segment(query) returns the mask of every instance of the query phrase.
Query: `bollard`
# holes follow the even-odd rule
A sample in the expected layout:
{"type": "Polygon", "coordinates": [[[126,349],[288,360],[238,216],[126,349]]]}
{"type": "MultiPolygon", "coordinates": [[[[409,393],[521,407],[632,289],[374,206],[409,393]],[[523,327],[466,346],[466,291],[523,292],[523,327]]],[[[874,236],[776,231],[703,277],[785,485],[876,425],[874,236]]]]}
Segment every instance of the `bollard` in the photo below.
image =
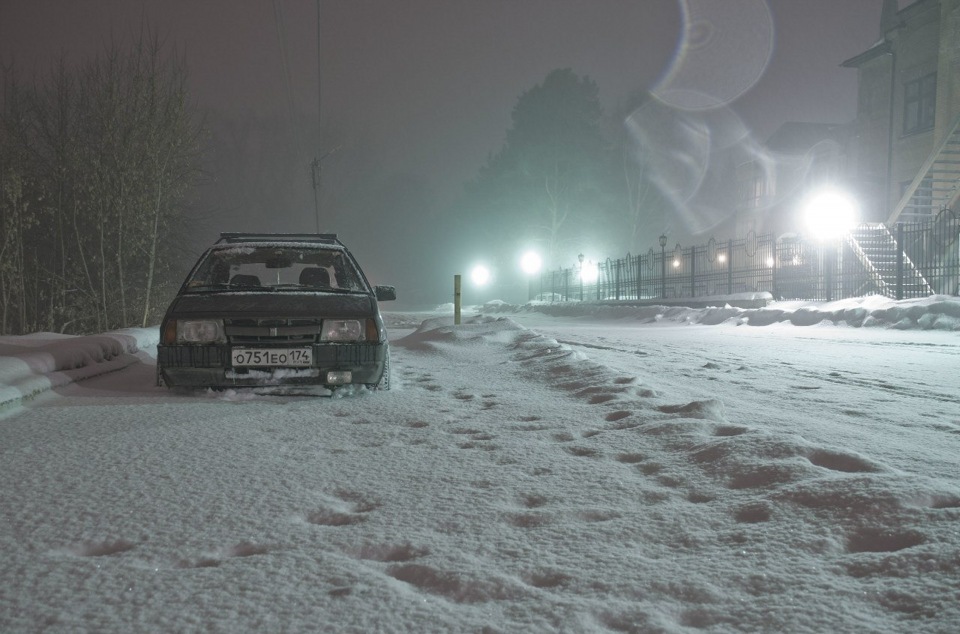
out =
{"type": "Polygon", "coordinates": [[[457,273],[454,277],[454,325],[460,325],[461,321],[461,275],[457,273]]]}

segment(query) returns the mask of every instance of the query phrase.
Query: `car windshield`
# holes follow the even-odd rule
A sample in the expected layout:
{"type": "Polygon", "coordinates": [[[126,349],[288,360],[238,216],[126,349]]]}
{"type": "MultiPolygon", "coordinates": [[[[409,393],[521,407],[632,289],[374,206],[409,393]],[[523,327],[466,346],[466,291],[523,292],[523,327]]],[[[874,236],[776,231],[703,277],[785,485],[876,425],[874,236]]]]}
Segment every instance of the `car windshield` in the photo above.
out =
{"type": "Polygon", "coordinates": [[[246,244],[212,249],[187,281],[186,292],[200,292],[212,290],[319,290],[333,292],[366,292],[366,287],[357,269],[343,250],[326,248],[246,244]]]}

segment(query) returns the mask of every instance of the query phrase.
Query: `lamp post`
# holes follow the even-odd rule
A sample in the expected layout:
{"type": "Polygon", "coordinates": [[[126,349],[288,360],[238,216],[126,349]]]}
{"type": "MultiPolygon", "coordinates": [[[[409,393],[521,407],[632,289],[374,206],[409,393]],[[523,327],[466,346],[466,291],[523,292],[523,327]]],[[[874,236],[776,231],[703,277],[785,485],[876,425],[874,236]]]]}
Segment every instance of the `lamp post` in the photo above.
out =
{"type": "Polygon", "coordinates": [[[837,259],[843,239],[855,225],[859,212],[856,201],[848,194],[839,190],[827,189],[815,192],[807,199],[805,206],[808,227],[819,240],[824,272],[824,282],[827,301],[834,301],[834,275],[837,274],[840,282],[839,294],[842,295],[842,273],[837,270],[837,259]]]}
{"type": "Polygon", "coordinates": [[[583,253],[578,254],[579,270],[579,294],[580,302],[583,303],[583,267],[584,257],[583,253]]]}
{"type": "Polygon", "coordinates": [[[527,277],[528,284],[527,301],[533,300],[533,277],[539,273],[542,265],[542,260],[537,252],[529,251],[522,256],[520,263],[523,271],[527,277]]]}
{"type": "Polygon", "coordinates": [[[665,284],[666,265],[665,256],[665,249],[668,239],[664,233],[659,236],[659,244],[661,247],[661,298],[666,299],[665,284]]]}

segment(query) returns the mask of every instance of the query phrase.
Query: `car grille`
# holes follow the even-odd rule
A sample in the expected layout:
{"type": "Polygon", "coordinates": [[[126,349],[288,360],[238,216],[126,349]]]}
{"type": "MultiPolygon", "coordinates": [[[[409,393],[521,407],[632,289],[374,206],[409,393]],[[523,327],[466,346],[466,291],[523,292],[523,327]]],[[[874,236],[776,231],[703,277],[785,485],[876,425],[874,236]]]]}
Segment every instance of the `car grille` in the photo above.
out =
{"type": "Polygon", "coordinates": [[[322,323],[320,319],[234,319],[225,321],[225,333],[229,342],[233,344],[310,344],[318,341],[322,323]]]}

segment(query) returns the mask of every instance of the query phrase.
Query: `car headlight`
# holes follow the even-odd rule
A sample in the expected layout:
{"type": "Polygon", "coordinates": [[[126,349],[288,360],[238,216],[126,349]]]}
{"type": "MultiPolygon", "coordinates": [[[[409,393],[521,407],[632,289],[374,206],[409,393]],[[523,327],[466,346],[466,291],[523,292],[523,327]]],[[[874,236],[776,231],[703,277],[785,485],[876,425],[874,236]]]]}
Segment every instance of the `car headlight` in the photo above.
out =
{"type": "Polygon", "coordinates": [[[177,329],[176,338],[178,343],[225,343],[224,329],[222,320],[177,320],[177,329]]]}
{"type": "Polygon", "coordinates": [[[348,341],[365,341],[365,332],[362,324],[360,320],[324,320],[321,335],[321,341],[343,342],[348,341]]]}

